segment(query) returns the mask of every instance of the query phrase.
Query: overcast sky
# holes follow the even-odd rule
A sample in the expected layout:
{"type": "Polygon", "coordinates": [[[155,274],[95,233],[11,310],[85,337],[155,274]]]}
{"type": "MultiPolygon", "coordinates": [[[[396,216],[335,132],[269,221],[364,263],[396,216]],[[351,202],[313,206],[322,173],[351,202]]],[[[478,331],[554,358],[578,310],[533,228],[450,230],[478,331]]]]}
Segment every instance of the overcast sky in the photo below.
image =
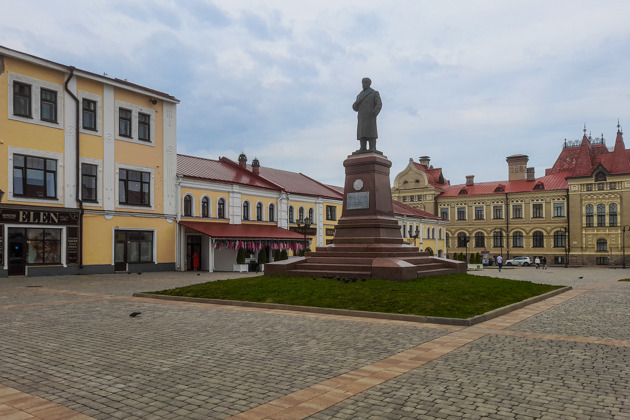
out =
{"type": "Polygon", "coordinates": [[[222,155],[235,160],[242,150],[250,160],[257,156],[263,166],[300,172],[327,184],[344,185],[343,159],[359,147],[356,138],[356,114],[350,107],[361,88],[361,77],[370,76],[384,103],[378,119],[378,148],[393,162],[391,180],[413,159],[427,154],[453,184],[465,183],[465,176],[474,174],[476,182],[502,180],[509,176],[505,156],[527,153],[538,177],[553,164],[565,140],[581,139],[584,124],[594,138],[603,135],[610,147],[614,144],[617,121],[630,128],[630,1],[492,0],[481,1],[275,0],[172,1],[128,0],[116,1],[0,0],[0,45],[100,74],[104,73],[168,93],[178,98],[178,152],[216,159],[222,155]]]}

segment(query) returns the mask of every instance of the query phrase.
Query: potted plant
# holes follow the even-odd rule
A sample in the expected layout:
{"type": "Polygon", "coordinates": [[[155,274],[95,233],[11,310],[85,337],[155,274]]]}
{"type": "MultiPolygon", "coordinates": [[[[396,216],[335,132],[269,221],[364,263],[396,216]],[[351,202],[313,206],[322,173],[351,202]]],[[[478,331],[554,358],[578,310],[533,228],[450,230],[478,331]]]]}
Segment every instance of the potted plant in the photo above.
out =
{"type": "Polygon", "coordinates": [[[233,267],[233,271],[236,272],[247,272],[248,270],[248,265],[244,262],[246,262],[245,257],[245,251],[242,247],[237,250],[236,263],[233,267]]]}
{"type": "Polygon", "coordinates": [[[260,271],[264,271],[264,264],[268,262],[267,260],[267,256],[266,252],[264,248],[263,248],[259,251],[257,260],[258,264],[258,270],[260,271]]]}

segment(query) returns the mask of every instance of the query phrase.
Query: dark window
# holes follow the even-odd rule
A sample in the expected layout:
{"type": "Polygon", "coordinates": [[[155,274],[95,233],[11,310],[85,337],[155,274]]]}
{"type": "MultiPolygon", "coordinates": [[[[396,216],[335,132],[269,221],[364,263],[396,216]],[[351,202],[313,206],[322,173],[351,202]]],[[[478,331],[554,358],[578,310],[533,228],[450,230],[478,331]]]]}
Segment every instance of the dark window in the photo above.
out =
{"type": "Polygon", "coordinates": [[[484,207],[480,206],[476,207],[475,208],[475,220],[483,220],[484,218],[484,207]]]}
{"type": "Polygon", "coordinates": [[[457,220],[466,220],[466,208],[464,207],[458,207],[457,210],[457,220]]]}
{"type": "Polygon", "coordinates": [[[96,131],[97,129],[96,116],[97,102],[92,100],[86,99],[82,99],[82,125],[84,129],[96,131]]]}
{"type": "Polygon", "coordinates": [[[493,218],[496,219],[503,219],[503,206],[493,206],[493,218]]]}
{"type": "Polygon", "coordinates": [[[533,247],[544,247],[544,237],[543,232],[539,231],[537,231],[533,233],[533,247]]]}
{"type": "Polygon", "coordinates": [[[326,220],[337,220],[336,213],[336,207],[327,205],[326,208],[326,220]]]}
{"type": "Polygon", "coordinates": [[[543,216],[543,204],[539,203],[535,203],[537,204],[533,204],[532,209],[532,218],[542,218],[543,216]]]}
{"type": "Polygon", "coordinates": [[[298,211],[298,220],[304,220],[305,212],[303,207],[300,207],[298,211]]]}
{"type": "Polygon", "coordinates": [[[124,204],[146,206],[150,206],[150,196],[151,174],[148,172],[143,172],[134,170],[120,169],[119,174],[119,200],[120,204],[124,204]]]}
{"type": "Polygon", "coordinates": [[[554,212],[554,217],[563,217],[565,216],[564,203],[555,203],[553,204],[554,212]]]}
{"type": "Polygon", "coordinates": [[[192,198],[190,195],[186,195],[184,198],[183,215],[186,216],[192,216],[192,198]]]}
{"type": "Polygon", "coordinates": [[[533,189],[536,190],[541,190],[545,189],[544,184],[540,183],[539,183],[535,185],[533,189]]]}
{"type": "Polygon", "coordinates": [[[480,232],[476,232],[478,233],[475,233],[475,247],[482,248],[486,247],[485,246],[485,237],[484,233],[480,232]]]}
{"type": "Polygon", "coordinates": [[[593,227],[594,225],[594,207],[592,204],[588,204],[585,209],[586,221],[586,227],[593,227]]]}
{"type": "Polygon", "coordinates": [[[292,206],[290,206],[289,209],[289,222],[294,223],[295,219],[294,211],[294,207],[292,206]]]}
{"type": "Polygon", "coordinates": [[[225,199],[221,198],[220,198],[217,203],[217,218],[222,219],[223,219],[226,217],[225,210],[225,199]]]}
{"type": "Polygon", "coordinates": [[[34,229],[28,228],[26,232],[28,248],[28,264],[61,264],[61,229],[34,229]]]}
{"type": "Polygon", "coordinates": [[[598,239],[596,243],[596,248],[598,252],[607,252],[607,240],[605,239],[598,239]]]}
{"type": "Polygon", "coordinates": [[[605,173],[604,172],[600,172],[595,175],[595,182],[603,182],[607,180],[607,177],[605,173]]]}
{"type": "Polygon", "coordinates": [[[512,236],[513,244],[512,246],[515,247],[523,247],[523,234],[524,233],[516,231],[518,232],[513,232],[512,236]]]}
{"type": "Polygon", "coordinates": [[[598,204],[597,207],[597,225],[598,227],[602,227],[606,226],[606,221],[605,212],[606,208],[604,204],[598,204]]]}
{"type": "Polygon", "coordinates": [[[256,220],[258,221],[262,221],[263,219],[263,207],[262,203],[258,202],[256,206],[256,220]]]}
{"type": "Polygon", "coordinates": [[[243,220],[250,220],[250,215],[249,217],[250,208],[249,203],[248,201],[244,201],[242,206],[243,208],[243,220]]]}
{"type": "Polygon", "coordinates": [[[153,262],[153,232],[147,231],[131,231],[117,230],[115,233],[115,262],[139,263],[140,262],[153,262]]]}
{"type": "Polygon", "coordinates": [[[523,218],[523,208],[521,204],[517,204],[519,205],[513,205],[512,208],[512,218],[516,219],[519,218],[523,218]]]}
{"type": "Polygon", "coordinates": [[[611,190],[615,190],[617,185],[616,184],[615,182],[611,182],[609,185],[609,189],[611,190]]]}
{"type": "Polygon", "coordinates": [[[609,263],[609,257],[596,257],[596,264],[599,265],[608,265],[609,263]]]}
{"type": "Polygon", "coordinates": [[[209,210],[209,198],[207,197],[203,197],[201,203],[201,216],[205,218],[206,218],[210,217],[209,210]]]}
{"type": "Polygon", "coordinates": [[[309,218],[312,224],[314,221],[314,211],[311,207],[308,212],[309,218]]]}
{"type": "Polygon", "coordinates": [[[493,246],[496,247],[503,247],[503,232],[501,231],[495,231],[493,234],[493,246]]]}
{"type": "Polygon", "coordinates": [[[618,225],[617,210],[617,204],[613,203],[609,205],[609,226],[614,227],[618,225]]]}
{"type": "Polygon", "coordinates": [[[464,249],[467,245],[466,235],[464,232],[460,232],[459,234],[458,232],[457,240],[458,244],[456,245],[459,247],[464,247],[464,249]]]}
{"type": "Polygon", "coordinates": [[[125,137],[132,137],[132,111],[124,108],[119,108],[119,135],[125,137]]]}
{"type": "Polygon", "coordinates": [[[563,231],[558,231],[554,232],[554,247],[562,247],[562,248],[566,247],[566,233],[563,231]]]}
{"type": "Polygon", "coordinates": [[[31,118],[31,86],[27,84],[13,81],[13,111],[14,115],[19,116],[31,118]]]}
{"type": "Polygon", "coordinates": [[[450,247],[450,234],[447,232],[445,236],[446,248],[450,247]]]}
{"type": "Polygon", "coordinates": [[[592,191],[593,189],[593,185],[591,184],[586,184],[586,190],[588,191],[592,191]]]}
{"type": "Polygon", "coordinates": [[[82,188],[81,199],[84,201],[93,202],[97,202],[97,176],[98,166],[93,164],[82,163],[81,166],[81,176],[82,188]]]}
{"type": "Polygon", "coordinates": [[[13,154],[13,194],[16,196],[23,196],[37,198],[57,198],[57,160],[37,157],[13,154]]]}
{"type": "Polygon", "coordinates": [[[138,113],[138,139],[146,141],[150,141],[150,115],[142,113],[138,113]]]}
{"type": "Polygon", "coordinates": [[[461,189],[459,192],[460,195],[464,195],[468,194],[468,191],[465,189],[461,189]]]}
{"type": "Polygon", "coordinates": [[[274,204],[270,204],[269,207],[268,212],[268,220],[271,221],[275,221],[275,206],[274,204]]]}
{"type": "Polygon", "coordinates": [[[505,190],[503,186],[497,186],[494,191],[495,192],[504,192],[505,190]]]}
{"type": "Polygon", "coordinates": [[[40,116],[41,120],[51,122],[57,122],[57,91],[41,88],[40,93],[40,102],[41,112],[40,116]]]}
{"type": "Polygon", "coordinates": [[[441,218],[444,220],[449,220],[449,209],[447,208],[441,208],[440,211],[441,218]]]}

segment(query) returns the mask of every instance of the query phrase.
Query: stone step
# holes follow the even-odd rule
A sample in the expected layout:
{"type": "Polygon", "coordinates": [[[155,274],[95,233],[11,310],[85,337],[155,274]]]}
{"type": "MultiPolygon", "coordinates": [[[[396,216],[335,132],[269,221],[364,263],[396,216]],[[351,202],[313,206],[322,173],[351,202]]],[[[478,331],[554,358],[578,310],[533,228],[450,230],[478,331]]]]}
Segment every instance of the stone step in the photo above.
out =
{"type": "Polygon", "coordinates": [[[422,270],[418,270],[417,275],[418,278],[423,277],[438,275],[452,274],[456,274],[458,270],[451,268],[436,268],[434,269],[422,270]]]}
{"type": "Polygon", "coordinates": [[[373,258],[365,257],[352,257],[330,256],[321,256],[306,256],[307,263],[328,264],[328,263],[337,264],[344,264],[346,263],[354,265],[364,265],[371,266],[373,258]]]}
{"type": "Polygon", "coordinates": [[[299,265],[297,269],[304,270],[314,270],[318,271],[322,270],[327,271],[367,271],[371,270],[371,264],[367,265],[344,263],[310,263],[306,262],[299,265]]]}
{"type": "Polygon", "coordinates": [[[330,276],[344,278],[349,278],[353,277],[360,278],[371,278],[371,271],[358,271],[360,270],[352,271],[342,271],[334,270],[330,271],[324,270],[311,270],[295,269],[293,270],[288,270],[286,275],[293,276],[318,276],[316,277],[330,276]]]}

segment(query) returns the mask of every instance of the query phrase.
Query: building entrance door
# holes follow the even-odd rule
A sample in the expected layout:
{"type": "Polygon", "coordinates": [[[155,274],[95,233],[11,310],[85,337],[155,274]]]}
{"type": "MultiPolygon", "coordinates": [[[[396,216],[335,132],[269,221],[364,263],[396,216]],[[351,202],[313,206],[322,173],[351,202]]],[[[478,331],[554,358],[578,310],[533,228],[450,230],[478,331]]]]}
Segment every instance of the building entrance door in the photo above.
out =
{"type": "Polygon", "coordinates": [[[13,276],[25,275],[26,259],[27,255],[26,242],[26,233],[24,228],[8,228],[8,238],[7,242],[9,247],[8,252],[8,275],[13,276]]]}
{"type": "Polygon", "coordinates": [[[194,270],[193,257],[196,252],[199,259],[199,269],[202,265],[201,252],[201,236],[193,235],[187,235],[187,270],[189,271],[194,270]]]}

